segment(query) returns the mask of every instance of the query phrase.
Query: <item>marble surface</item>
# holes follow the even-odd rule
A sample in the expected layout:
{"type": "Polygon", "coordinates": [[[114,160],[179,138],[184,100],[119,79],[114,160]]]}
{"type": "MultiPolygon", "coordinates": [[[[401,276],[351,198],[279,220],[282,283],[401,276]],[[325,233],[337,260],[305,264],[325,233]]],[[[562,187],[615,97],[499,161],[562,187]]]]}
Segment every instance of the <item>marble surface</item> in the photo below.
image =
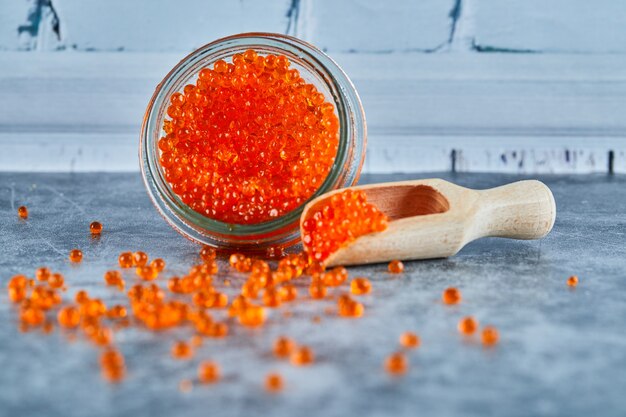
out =
{"type": "MultiPolygon", "coordinates": [[[[482,240],[470,244],[454,258],[407,263],[404,275],[387,275],[385,264],[350,269],[351,276],[370,276],[374,294],[362,298],[367,312],[359,321],[324,315],[324,308],[334,303],[301,301],[282,309],[294,313],[290,319],[275,309],[263,330],[249,330],[233,325],[230,337],[220,340],[207,339],[191,361],[174,361],[168,354],[173,341],[191,335],[190,328],[154,333],[135,328],[117,332],[116,340],[127,361],[128,378],[114,387],[100,379],[97,350],[84,340],[69,343],[59,330],[44,336],[39,330],[23,334],[18,331],[15,311],[3,289],[0,295],[0,416],[8,416],[249,416],[262,415],[285,416],[451,416],[626,416],[626,282],[624,270],[626,250],[626,176],[541,176],[553,190],[559,211],[553,232],[542,241],[482,240]],[[283,333],[314,348],[318,361],[309,368],[296,368],[272,358],[269,352],[272,341],[283,333]],[[410,371],[403,378],[392,378],[381,369],[384,358],[398,348],[398,336],[405,330],[415,330],[422,338],[422,347],[410,353],[410,371]],[[455,328],[460,317],[470,314],[501,329],[501,344],[486,350],[474,339],[461,339],[455,328]],[[225,379],[214,386],[196,386],[187,394],[177,390],[181,379],[194,378],[198,362],[211,358],[221,363],[225,379]],[[286,390],[278,395],[267,395],[262,386],[265,374],[275,369],[286,377],[286,390]],[[442,289],[455,285],[462,290],[464,301],[456,307],[446,307],[439,301],[442,289]],[[564,283],[570,274],[580,275],[580,285],[572,291],[564,283]],[[322,320],[317,324],[311,319],[318,314],[322,320]]],[[[111,303],[124,300],[124,296],[103,286],[102,272],[115,267],[119,251],[144,249],[152,257],[162,257],[169,263],[165,276],[183,272],[196,260],[198,248],[171,229],[152,208],[138,174],[0,174],[0,283],[3,288],[14,273],[33,274],[35,268],[44,264],[65,274],[69,286],[68,297],[81,287],[111,303]],[[96,242],[88,235],[88,224],[95,219],[104,222],[105,232],[96,242]],[[78,266],[68,265],[67,252],[76,246],[84,251],[84,262],[78,266]],[[28,222],[18,221],[15,208],[22,204],[30,207],[28,222]]],[[[436,174],[465,186],[487,188],[522,178],[498,174],[436,174]]],[[[364,182],[410,179],[418,175],[366,176],[364,182]]],[[[220,276],[240,284],[245,277],[228,271],[222,259],[220,276]]]]}

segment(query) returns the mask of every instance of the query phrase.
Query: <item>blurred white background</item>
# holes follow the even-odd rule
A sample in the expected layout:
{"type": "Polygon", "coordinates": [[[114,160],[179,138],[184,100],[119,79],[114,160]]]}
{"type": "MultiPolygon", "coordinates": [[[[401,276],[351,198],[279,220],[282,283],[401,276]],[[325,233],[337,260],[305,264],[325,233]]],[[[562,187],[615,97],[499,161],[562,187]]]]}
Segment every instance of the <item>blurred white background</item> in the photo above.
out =
{"type": "Polygon", "coordinates": [[[349,73],[362,97],[370,131],[366,172],[458,171],[553,172],[626,172],[626,0],[400,0],[387,2],[372,0],[224,0],[220,1],[196,0],[0,0],[0,147],[0,171],[129,171],[138,169],[137,144],[143,112],[154,87],[176,62],[193,49],[220,37],[240,32],[261,31],[285,33],[302,38],[327,51],[349,73]]]}

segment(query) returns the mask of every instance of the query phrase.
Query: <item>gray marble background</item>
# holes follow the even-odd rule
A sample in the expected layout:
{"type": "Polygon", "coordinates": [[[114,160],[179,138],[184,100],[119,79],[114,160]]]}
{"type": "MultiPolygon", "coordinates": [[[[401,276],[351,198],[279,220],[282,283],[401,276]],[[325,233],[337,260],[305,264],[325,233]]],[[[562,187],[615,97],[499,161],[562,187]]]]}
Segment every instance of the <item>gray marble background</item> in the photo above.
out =
{"type": "MultiPolygon", "coordinates": [[[[191,361],[172,360],[168,353],[173,341],[191,334],[189,329],[152,333],[135,328],[116,333],[116,340],[127,361],[128,378],[115,387],[100,379],[97,350],[84,340],[69,344],[59,331],[47,336],[36,331],[22,335],[17,328],[17,316],[4,291],[0,294],[0,416],[258,416],[415,416],[430,415],[491,416],[626,416],[626,283],[624,268],[626,221],[625,176],[547,176],[542,178],[553,190],[559,211],[553,232],[540,242],[487,239],[472,243],[451,259],[407,263],[404,275],[390,276],[383,265],[350,269],[351,276],[365,275],[373,280],[373,294],[363,298],[367,314],[357,321],[323,315],[323,309],[333,303],[301,301],[287,307],[295,315],[287,320],[279,311],[272,311],[267,325],[258,331],[231,326],[231,336],[222,340],[207,339],[191,361]],[[310,368],[296,368],[272,358],[269,352],[273,340],[282,333],[313,347],[318,361],[310,368]],[[404,378],[391,378],[381,369],[384,358],[398,347],[397,337],[405,330],[415,330],[422,338],[422,347],[410,354],[410,371],[404,378]],[[501,330],[501,342],[493,349],[485,349],[475,340],[463,340],[456,331],[457,320],[468,313],[501,330]],[[189,393],[178,392],[181,379],[194,378],[198,362],[212,358],[221,364],[225,379],[212,387],[197,386],[189,393]],[[265,374],[275,369],[286,377],[286,390],[278,395],[267,395],[262,386],[265,374]],[[463,292],[463,303],[455,307],[444,307],[439,300],[442,289],[457,285],[463,292]],[[579,287],[571,291],[564,282],[571,273],[580,276],[579,287]],[[310,319],[317,314],[323,318],[316,324],[310,319]]],[[[168,262],[167,276],[185,271],[196,259],[198,248],[171,229],[152,208],[138,174],[0,174],[0,282],[3,288],[14,273],[33,274],[35,268],[45,264],[65,274],[69,286],[68,297],[81,287],[111,303],[126,298],[103,286],[102,273],[116,266],[118,252],[141,249],[168,262]],[[93,242],[88,233],[89,222],[100,219],[106,227],[101,239],[93,242]],[[68,265],[67,252],[76,246],[84,251],[84,262],[77,266],[68,265]],[[23,203],[31,209],[28,222],[18,221],[15,208],[23,203]]],[[[466,186],[487,188],[522,178],[498,174],[450,174],[443,177],[466,186]]],[[[240,284],[246,277],[230,272],[222,259],[220,276],[240,284]]],[[[381,176],[364,177],[364,182],[415,178],[409,175],[381,176]]]]}

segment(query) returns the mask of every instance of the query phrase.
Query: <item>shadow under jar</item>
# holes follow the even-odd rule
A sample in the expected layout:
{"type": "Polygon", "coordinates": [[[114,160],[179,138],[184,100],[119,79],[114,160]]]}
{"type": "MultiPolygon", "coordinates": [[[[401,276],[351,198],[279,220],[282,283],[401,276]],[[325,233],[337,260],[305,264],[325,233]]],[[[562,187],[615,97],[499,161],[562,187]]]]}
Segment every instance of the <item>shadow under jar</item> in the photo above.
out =
{"type": "MultiPolygon", "coordinates": [[[[357,182],[365,156],[366,142],[366,125],[364,112],[358,95],[350,79],[334,61],[317,48],[299,39],[284,35],[265,33],[246,33],[223,38],[202,47],[190,54],[171,70],[157,87],[148,105],[143,122],[140,140],[140,162],[143,179],[149,195],[157,209],[170,225],[187,238],[206,245],[231,250],[242,250],[252,252],[263,252],[271,248],[285,248],[299,242],[299,221],[302,210],[307,202],[328,191],[353,185],[357,182]],[[167,170],[161,162],[162,151],[159,147],[159,140],[167,136],[163,122],[169,123],[168,108],[175,93],[183,93],[186,86],[196,85],[200,71],[206,68],[215,69],[214,64],[219,61],[233,63],[233,57],[240,57],[248,50],[254,50],[259,57],[284,56],[290,63],[289,69],[296,69],[304,82],[312,85],[324,96],[325,102],[334,105],[334,115],[338,121],[336,154],[329,167],[325,178],[314,192],[298,205],[279,215],[256,222],[224,222],[211,217],[211,213],[201,213],[186,203],[167,180],[167,170]]],[[[244,202],[248,199],[253,198],[255,194],[236,192],[237,199],[244,202]]],[[[205,200],[219,201],[221,196],[207,195],[205,200]]],[[[271,138],[272,128],[266,131],[271,138]]],[[[297,157],[290,162],[297,163],[297,157]]]]}

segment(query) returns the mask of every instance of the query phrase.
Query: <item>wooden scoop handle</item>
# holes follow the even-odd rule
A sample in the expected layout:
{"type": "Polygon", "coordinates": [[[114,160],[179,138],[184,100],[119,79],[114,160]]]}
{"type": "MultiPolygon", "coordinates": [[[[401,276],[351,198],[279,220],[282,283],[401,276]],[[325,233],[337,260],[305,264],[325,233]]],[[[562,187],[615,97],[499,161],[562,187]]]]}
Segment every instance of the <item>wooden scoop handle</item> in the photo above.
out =
{"type": "Polygon", "coordinates": [[[489,236],[522,239],[538,239],[548,234],[554,225],[556,213],[556,204],[552,193],[546,185],[536,180],[525,180],[486,190],[479,191],[477,220],[475,224],[472,239],[489,236]]]}

